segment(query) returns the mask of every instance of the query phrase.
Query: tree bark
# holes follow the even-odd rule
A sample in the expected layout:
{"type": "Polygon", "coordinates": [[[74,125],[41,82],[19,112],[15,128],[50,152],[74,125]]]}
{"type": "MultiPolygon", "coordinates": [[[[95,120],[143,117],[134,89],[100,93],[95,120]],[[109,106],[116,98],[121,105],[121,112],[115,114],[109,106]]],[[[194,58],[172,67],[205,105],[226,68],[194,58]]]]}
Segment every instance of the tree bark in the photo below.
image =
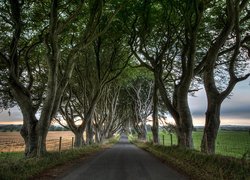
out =
{"type": "Polygon", "coordinates": [[[214,154],[215,152],[216,141],[217,135],[219,129],[220,123],[220,112],[221,102],[219,101],[215,98],[211,98],[208,103],[208,107],[206,113],[206,121],[202,139],[201,146],[201,151],[208,154],[214,154]]]}
{"type": "MultiPolygon", "coordinates": [[[[140,130],[136,133],[138,133],[138,139],[143,140],[141,141],[146,141],[147,137],[147,134],[146,123],[142,123],[140,126],[140,130]]],[[[143,122],[142,120],[141,122],[143,122]]]]}
{"type": "Polygon", "coordinates": [[[76,131],[75,133],[74,131],[75,138],[74,147],[79,148],[83,146],[84,144],[83,131],[76,131]]]}
{"type": "Polygon", "coordinates": [[[192,117],[189,106],[188,101],[188,90],[191,82],[191,78],[190,81],[185,82],[187,83],[183,83],[186,88],[182,87],[184,86],[179,86],[179,88],[177,88],[178,93],[177,100],[177,108],[180,120],[178,121],[180,122],[179,127],[179,146],[191,149],[193,149],[193,143],[192,132],[193,128],[192,117]]]}
{"type": "MultiPolygon", "coordinates": [[[[159,137],[158,133],[159,129],[158,114],[158,92],[157,94],[158,90],[158,85],[157,81],[158,82],[156,78],[158,77],[155,75],[154,87],[153,94],[153,112],[152,116],[153,120],[152,132],[153,136],[153,143],[158,144],[159,142],[159,137]]],[[[158,72],[153,72],[156,73],[158,72]]]]}
{"type": "Polygon", "coordinates": [[[25,156],[28,157],[32,157],[36,156],[37,144],[37,133],[36,129],[37,123],[38,122],[35,116],[34,106],[33,108],[31,98],[29,93],[25,91],[24,87],[17,81],[16,80],[12,74],[12,79],[10,79],[10,84],[12,88],[11,92],[14,97],[16,100],[21,110],[23,117],[23,126],[21,130],[21,135],[24,139],[26,145],[25,148],[25,156]]]}
{"type": "Polygon", "coordinates": [[[101,143],[102,141],[101,135],[98,129],[96,127],[95,129],[95,142],[97,143],[101,143]]]}
{"type": "Polygon", "coordinates": [[[92,122],[90,119],[87,123],[86,132],[86,144],[90,144],[88,145],[93,144],[93,138],[94,136],[92,126],[92,122]]]}
{"type": "MultiPolygon", "coordinates": [[[[215,153],[215,149],[217,133],[220,125],[220,112],[221,104],[223,101],[230,93],[237,82],[237,79],[234,73],[234,68],[235,60],[238,54],[239,46],[236,46],[231,60],[229,60],[230,64],[229,72],[230,76],[230,80],[227,88],[223,92],[219,92],[215,82],[215,77],[214,70],[220,49],[223,47],[234,27],[237,19],[237,15],[236,11],[240,1],[234,2],[230,0],[226,0],[227,13],[226,11],[227,17],[226,22],[223,28],[218,36],[208,50],[204,58],[205,62],[204,71],[204,77],[203,75],[205,89],[207,98],[207,103],[206,120],[204,132],[202,139],[201,146],[201,151],[206,153],[211,154],[215,153]]],[[[237,32],[236,39],[236,44],[239,43],[239,32],[237,32]]],[[[234,28],[237,29],[237,26],[234,28]]]]}
{"type": "Polygon", "coordinates": [[[25,155],[26,157],[29,151],[29,140],[28,142],[29,138],[28,133],[27,123],[26,125],[27,121],[26,123],[24,120],[23,125],[20,132],[21,135],[24,140],[25,144],[25,149],[24,153],[25,151],[25,155]]]}

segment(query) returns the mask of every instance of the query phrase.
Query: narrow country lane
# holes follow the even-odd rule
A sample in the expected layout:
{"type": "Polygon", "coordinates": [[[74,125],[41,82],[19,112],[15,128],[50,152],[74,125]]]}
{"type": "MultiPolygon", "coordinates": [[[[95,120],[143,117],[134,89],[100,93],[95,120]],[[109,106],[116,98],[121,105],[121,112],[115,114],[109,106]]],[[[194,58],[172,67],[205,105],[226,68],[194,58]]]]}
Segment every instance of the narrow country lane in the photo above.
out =
{"type": "Polygon", "coordinates": [[[78,167],[76,169],[60,178],[58,179],[65,180],[127,180],[168,180],[166,179],[172,180],[177,179],[175,180],[189,179],[174,170],[164,164],[156,158],[144,151],[138,148],[134,145],[129,142],[127,136],[122,135],[120,141],[110,149],[107,150],[78,167]]]}

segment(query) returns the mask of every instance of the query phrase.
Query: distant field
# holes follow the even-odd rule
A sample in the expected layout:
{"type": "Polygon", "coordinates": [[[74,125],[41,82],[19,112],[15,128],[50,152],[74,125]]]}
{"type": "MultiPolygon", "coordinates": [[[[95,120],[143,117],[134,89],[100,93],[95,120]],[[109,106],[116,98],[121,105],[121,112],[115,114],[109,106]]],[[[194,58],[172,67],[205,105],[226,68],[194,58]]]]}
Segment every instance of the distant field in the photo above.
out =
{"type": "MultiPolygon", "coordinates": [[[[216,143],[216,153],[219,154],[241,158],[242,157],[244,153],[249,152],[250,154],[250,137],[249,132],[235,131],[219,131],[218,136],[216,143]]],[[[193,132],[193,137],[195,149],[200,150],[200,145],[203,132],[201,131],[196,131],[198,132],[193,132]]],[[[171,144],[171,139],[169,134],[167,133],[160,132],[160,141],[162,145],[163,143],[163,135],[164,137],[164,145],[170,146],[171,144]]],[[[177,139],[175,135],[173,133],[172,138],[173,145],[177,145],[177,139]]],[[[148,137],[151,141],[152,138],[152,132],[148,133],[148,137]]]]}
{"type": "MultiPolygon", "coordinates": [[[[0,152],[13,152],[24,151],[24,142],[19,132],[0,132],[0,152]]],[[[68,149],[72,147],[72,137],[74,137],[74,135],[72,132],[68,131],[49,131],[47,139],[47,149],[51,151],[57,151],[59,148],[59,138],[62,137],[62,149],[68,149]]]]}
{"type": "MultiPolygon", "coordinates": [[[[237,157],[241,158],[243,154],[250,151],[250,137],[249,132],[233,131],[220,131],[217,138],[216,147],[216,153],[225,155],[237,157]]],[[[24,151],[24,142],[19,132],[0,132],[0,152],[13,152],[24,151]]],[[[69,131],[49,131],[47,139],[47,149],[51,151],[58,151],[59,147],[59,138],[62,137],[62,149],[68,149],[72,147],[72,137],[74,137],[73,133],[69,131]]],[[[202,131],[193,132],[193,137],[195,149],[200,150],[200,144],[202,136],[202,131]]],[[[163,135],[164,137],[164,145],[171,146],[171,139],[169,134],[167,133],[160,132],[160,141],[163,145],[163,135]]],[[[177,138],[173,133],[172,138],[172,144],[175,145],[177,144],[177,138]]],[[[151,140],[152,138],[152,134],[150,131],[148,134],[148,139],[151,140]]]]}

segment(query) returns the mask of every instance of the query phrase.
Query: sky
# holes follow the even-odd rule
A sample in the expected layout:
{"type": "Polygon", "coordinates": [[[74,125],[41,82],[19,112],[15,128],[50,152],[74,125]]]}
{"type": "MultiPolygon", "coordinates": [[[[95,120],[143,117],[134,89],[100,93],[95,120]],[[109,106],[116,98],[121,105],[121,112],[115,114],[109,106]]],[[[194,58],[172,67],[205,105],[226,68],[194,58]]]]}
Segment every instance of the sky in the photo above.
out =
{"type": "MultiPolygon", "coordinates": [[[[231,96],[223,101],[221,108],[221,125],[246,125],[250,126],[250,78],[248,78],[248,79],[242,82],[238,83],[232,92],[231,96]]],[[[205,125],[205,114],[207,105],[207,102],[204,89],[195,94],[198,97],[189,97],[189,101],[190,107],[194,120],[194,125],[205,125]]]]}
{"type": "MultiPolygon", "coordinates": [[[[230,98],[225,99],[222,105],[221,112],[221,125],[237,125],[250,126],[250,77],[248,79],[242,82],[238,83],[234,89],[230,98]]],[[[189,99],[190,108],[193,116],[193,122],[194,126],[205,126],[206,99],[204,89],[197,92],[195,97],[190,96],[189,99]]],[[[11,109],[11,113],[10,117],[7,110],[0,113],[0,124],[22,124],[22,116],[19,108],[16,107],[11,109]]]]}

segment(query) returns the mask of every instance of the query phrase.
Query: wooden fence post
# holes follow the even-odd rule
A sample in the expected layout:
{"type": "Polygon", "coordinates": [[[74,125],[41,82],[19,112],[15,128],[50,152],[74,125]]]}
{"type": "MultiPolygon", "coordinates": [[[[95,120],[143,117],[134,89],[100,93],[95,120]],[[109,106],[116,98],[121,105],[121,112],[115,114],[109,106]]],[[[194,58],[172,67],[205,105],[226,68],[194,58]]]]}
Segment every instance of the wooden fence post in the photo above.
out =
{"type": "Polygon", "coordinates": [[[170,134],[171,145],[172,147],[173,143],[172,134],[170,134]]]}
{"type": "Polygon", "coordinates": [[[74,137],[72,137],[72,150],[74,147],[74,137]]]}
{"type": "Polygon", "coordinates": [[[163,147],[165,144],[164,139],[164,135],[162,135],[163,141],[163,147]]]}
{"type": "Polygon", "coordinates": [[[61,153],[61,149],[62,141],[62,137],[60,137],[59,142],[59,153],[61,153]]]}

